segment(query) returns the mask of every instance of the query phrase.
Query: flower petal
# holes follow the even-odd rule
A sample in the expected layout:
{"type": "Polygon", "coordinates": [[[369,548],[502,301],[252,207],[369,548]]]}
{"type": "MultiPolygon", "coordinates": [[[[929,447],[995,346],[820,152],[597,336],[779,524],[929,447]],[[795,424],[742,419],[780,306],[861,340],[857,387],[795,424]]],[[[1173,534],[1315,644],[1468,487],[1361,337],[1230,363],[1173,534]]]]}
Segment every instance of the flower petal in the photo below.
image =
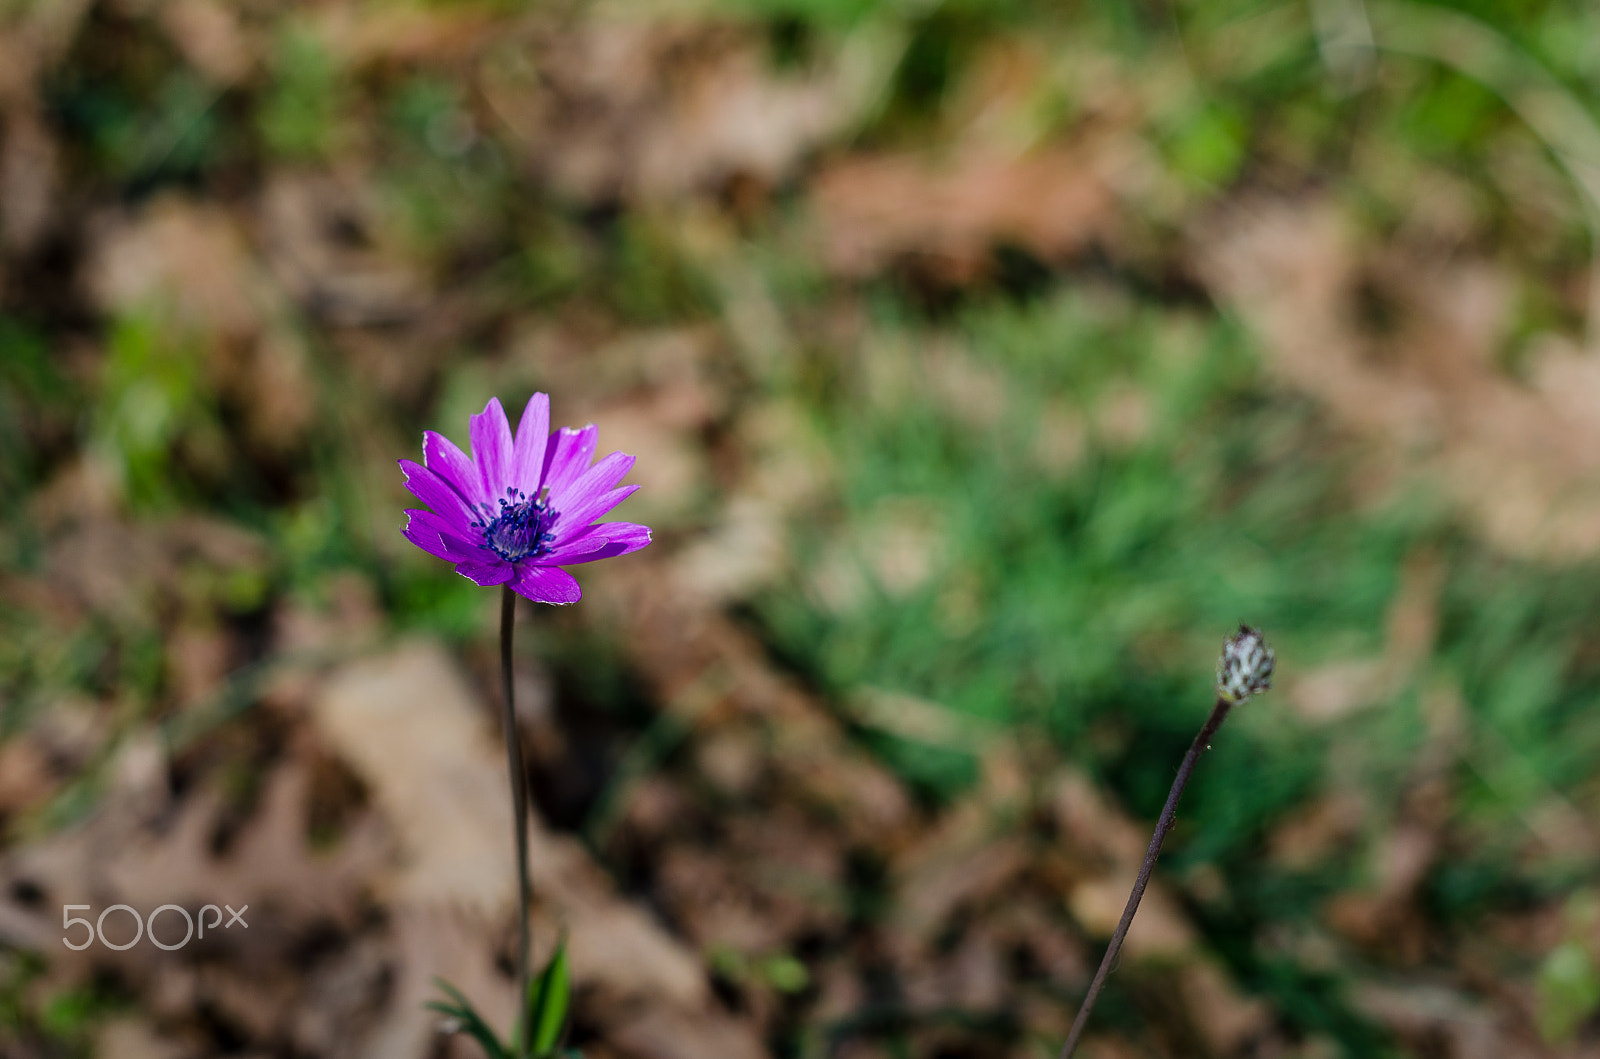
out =
{"type": "Polygon", "coordinates": [[[487,558],[494,558],[494,554],[470,539],[461,537],[450,522],[431,511],[407,509],[408,524],[403,530],[403,536],[430,554],[454,562],[487,558]]]}
{"type": "Polygon", "coordinates": [[[542,565],[559,566],[587,562],[601,557],[599,553],[609,545],[605,537],[589,537],[578,540],[563,542],[551,551],[540,556],[534,561],[542,565]]]}
{"type": "Polygon", "coordinates": [[[397,461],[406,476],[405,487],[416,497],[452,524],[460,524],[459,534],[466,535],[470,529],[470,524],[478,518],[460,492],[441,476],[428,468],[408,459],[397,461]]]}
{"type": "Polygon", "coordinates": [[[511,584],[513,590],[534,601],[555,604],[571,604],[581,599],[581,588],[573,576],[556,566],[537,566],[525,563],[521,565],[516,578],[511,584]]]}
{"type": "Polygon", "coordinates": [[[651,530],[647,526],[625,522],[597,523],[564,542],[550,553],[540,557],[540,562],[556,565],[567,565],[590,562],[631,553],[651,543],[651,530]]]}
{"type": "Polygon", "coordinates": [[[545,453],[541,486],[548,489],[552,496],[562,493],[588,469],[597,445],[598,428],[592,423],[581,429],[563,428],[554,434],[545,453]]]}
{"type": "Polygon", "coordinates": [[[479,470],[485,499],[492,503],[506,496],[506,488],[510,485],[509,475],[512,459],[513,442],[508,420],[499,399],[495,397],[489,400],[482,413],[470,417],[469,433],[473,456],[479,470]]]}
{"type": "Polygon", "coordinates": [[[535,497],[541,484],[545,454],[549,437],[549,396],[543,393],[534,393],[530,399],[519,421],[514,442],[508,484],[526,492],[529,497],[535,497]]]}
{"type": "Polygon", "coordinates": [[[604,508],[595,508],[593,503],[602,497],[626,475],[635,463],[635,457],[619,452],[614,452],[595,464],[560,494],[552,490],[549,499],[556,516],[551,528],[559,540],[563,535],[580,529],[620,500],[621,496],[604,508]]]}
{"type": "Polygon", "coordinates": [[[485,587],[500,585],[512,580],[516,573],[514,565],[503,560],[496,559],[492,561],[471,560],[458,563],[456,572],[485,587]]]}
{"type": "Polygon", "coordinates": [[[461,558],[450,545],[446,544],[439,534],[413,524],[406,525],[402,530],[403,537],[430,555],[452,562],[459,562],[461,558]]]}
{"type": "Polygon", "coordinates": [[[636,484],[621,487],[592,497],[584,504],[558,513],[555,531],[555,547],[563,546],[567,539],[575,537],[595,519],[603,516],[641,487],[636,484]]]}
{"type": "Polygon", "coordinates": [[[483,492],[481,475],[468,456],[447,438],[433,431],[424,431],[424,463],[462,496],[470,506],[481,504],[486,498],[483,492]]]}

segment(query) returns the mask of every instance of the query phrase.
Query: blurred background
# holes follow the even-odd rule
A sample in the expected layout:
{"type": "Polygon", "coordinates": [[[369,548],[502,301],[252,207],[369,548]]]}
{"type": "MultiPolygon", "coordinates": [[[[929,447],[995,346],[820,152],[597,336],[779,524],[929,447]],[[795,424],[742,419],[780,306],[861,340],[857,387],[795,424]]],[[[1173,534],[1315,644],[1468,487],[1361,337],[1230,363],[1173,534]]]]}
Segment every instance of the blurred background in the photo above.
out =
{"type": "Polygon", "coordinates": [[[571,1041],[590,1059],[1031,1059],[1055,1054],[1118,913],[1178,760],[1207,711],[1220,641],[1241,619],[1263,626],[1279,652],[1279,686],[1235,712],[1199,769],[1083,1057],[1600,1057],[1600,272],[1600,11],[1581,0],[996,0],[639,0],[611,3],[407,0],[0,0],[0,1053],[7,1057],[469,1057],[422,1007],[442,974],[505,1025],[516,927],[494,644],[498,599],[405,542],[401,472],[429,427],[465,444],[468,413],[549,391],[555,424],[599,423],[601,450],[636,453],[639,493],[615,514],[656,527],[650,549],[576,570],[586,598],[573,608],[524,607],[517,642],[517,705],[540,821],[533,843],[538,951],[568,931],[577,985],[571,1041]],[[248,907],[247,922],[180,945],[178,910],[138,943],[122,910],[82,952],[63,945],[63,906],[248,907]]]}

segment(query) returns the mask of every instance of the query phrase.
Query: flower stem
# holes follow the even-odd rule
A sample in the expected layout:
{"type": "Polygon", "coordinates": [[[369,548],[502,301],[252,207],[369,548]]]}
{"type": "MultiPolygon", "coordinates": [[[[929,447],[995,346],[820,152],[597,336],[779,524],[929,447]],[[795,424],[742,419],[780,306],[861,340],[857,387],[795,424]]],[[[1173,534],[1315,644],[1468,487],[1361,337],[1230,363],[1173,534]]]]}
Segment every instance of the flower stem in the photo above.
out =
{"type": "Polygon", "coordinates": [[[1070,1059],[1117,956],[1145,891],[1165,838],[1174,823],[1177,805],[1198,761],[1234,703],[1219,696],[1210,715],[1192,743],[1179,769],[1157,823],[1149,846],[1139,870],[1123,913],[1060,1053],[1057,1059],[1070,1059]]]}
{"type": "Polygon", "coordinates": [[[503,696],[503,721],[513,805],[518,877],[519,946],[517,970],[517,1013],[513,1038],[520,1059],[527,1055],[529,1028],[521,1024],[526,1020],[527,997],[530,971],[530,937],[529,908],[530,896],[528,834],[528,787],[515,716],[513,680],[512,648],[516,596],[509,586],[503,586],[500,641],[503,696]]]}

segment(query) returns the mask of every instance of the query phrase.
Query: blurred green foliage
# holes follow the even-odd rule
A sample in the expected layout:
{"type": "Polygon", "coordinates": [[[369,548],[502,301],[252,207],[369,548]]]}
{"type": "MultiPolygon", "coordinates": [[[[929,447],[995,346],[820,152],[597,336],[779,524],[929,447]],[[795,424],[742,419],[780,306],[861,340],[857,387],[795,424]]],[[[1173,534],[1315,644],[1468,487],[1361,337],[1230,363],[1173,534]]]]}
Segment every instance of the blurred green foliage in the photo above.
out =
{"type": "Polygon", "coordinates": [[[99,406],[94,416],[97,449],[124,482],[129,500],[138,507],[153,508],[176,504],[186,478],[173,467],[181,439],[206,424],[209,395],[201,375],[203,348],[161,313],[153,312],[119,319],[110,331],[99,406]]]}
{"type": "Polygon", "coordinates": [[[11,317],[0,315],[0,513],[15,517],[26,488],[34,482],[44,455],[25,442],[41,428],[36,420],[40,415],[60,414],[71,398],[71,389],[53,363],[46,340],[38,331],[11,317]]]}
{"type": "Polygon", "coordinates": [[[264,145],[273,155],[290,160],[309,160],[325,157],[336,145],[338,121],[351,99],[342,82],[340,69],[314,32],[290,22],[278,34],[272,65],[273,78],[255,114],[264,145]]]}
{"type": "Polygon", "coordinates": [[[1550,952],[1540,969],[1538,984],[1540,992],[1540,1029],[1546,1038],[1553,1041],[1568,1040],[1581,1022],[1600,1006],[1600,972],[1587,946],[1578,941],[1568,941],[1559,945],[1550,952]]]}

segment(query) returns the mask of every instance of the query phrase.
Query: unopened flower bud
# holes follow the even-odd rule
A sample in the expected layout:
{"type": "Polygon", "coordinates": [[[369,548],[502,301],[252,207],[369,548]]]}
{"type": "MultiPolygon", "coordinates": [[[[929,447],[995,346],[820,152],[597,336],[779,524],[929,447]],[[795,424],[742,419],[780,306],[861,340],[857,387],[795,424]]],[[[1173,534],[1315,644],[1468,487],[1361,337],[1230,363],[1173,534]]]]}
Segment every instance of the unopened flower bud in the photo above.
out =
{"type": "Polygon", "coordinates": [[[1241,624],[1237,634],[1225,640],[1216,673],[1216,692],[1219,697],[1231,703],[1241,703],[1252,695],[1270,689],[1276,656],[1259,629],[1241,624]]]}

